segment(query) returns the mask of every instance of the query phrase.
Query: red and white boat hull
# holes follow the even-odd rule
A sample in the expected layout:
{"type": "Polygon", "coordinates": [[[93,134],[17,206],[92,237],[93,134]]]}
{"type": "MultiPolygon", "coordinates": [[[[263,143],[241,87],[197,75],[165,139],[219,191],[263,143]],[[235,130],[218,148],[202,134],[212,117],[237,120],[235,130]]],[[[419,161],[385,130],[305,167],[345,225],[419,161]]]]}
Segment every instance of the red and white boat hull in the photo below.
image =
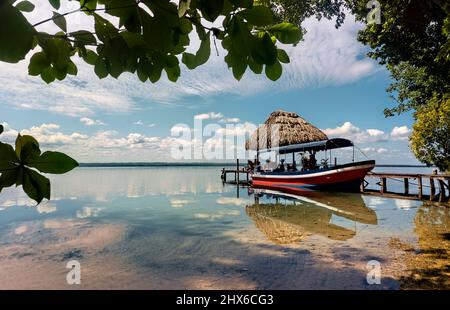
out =
{"type": "Polygon", "coordinates": [[[319,169],[310,171],[297,172],[266,172],[256,173],[252,175],[253,186],[263,188],[275,189],[284,191],[313,190],[327,190],[350,191],[358,191],[361,183],[364,179],[367,173],[375,167],[375,161],[371,160],[370,161],[356,162],[323,169],[319,169]]]}

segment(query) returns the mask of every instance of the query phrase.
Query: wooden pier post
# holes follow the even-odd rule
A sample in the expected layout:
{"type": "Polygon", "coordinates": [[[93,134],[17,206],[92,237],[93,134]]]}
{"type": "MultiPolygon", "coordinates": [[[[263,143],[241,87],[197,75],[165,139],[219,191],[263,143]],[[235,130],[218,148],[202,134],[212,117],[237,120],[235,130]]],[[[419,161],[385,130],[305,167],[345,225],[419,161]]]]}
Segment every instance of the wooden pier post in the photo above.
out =
{"type": "Polygon", "coordinates": [[[382,193],[386,193],[386,177],[381,177],[380,179],[381,183],[381,187],[380,192],[382,193]]]}
{"type": "Polygon", "coordinates": [[[236,175],[236,184],[239,185],[239,173],[240,175],[239,170],[239,159],[237,159],[237,165],[236,172],[237,170],[236,175]]]}
{"type": "Polygon", "coordinates": [[[367,183],[361,184],[361,192],[371,195],[378,195],[402,199],[417,200],[429,199],[430,201],[438,203],[450,203],[450,174],[417,174],[395,173],[378,173],[370,172],[367,177],[381,180],[375,183],[380,186],[380,189],[375,189],[367,188],[367,183]],[[403,193],[401,190],[397,191],[394,189],[390,191],[388,190],[387,179],[393,179],[401,181],[402,178],[404,183],[404,188],[403,193]],[[411,190],[411,183],[415,187],[417,184],[417,193],[411,190]],[[428,189],[424,188],[428,186],[428,179],[430,190],[428,195],[428,189]],[[418,183],[414,183],[416,179],[418,183]]]}
{"type": "Polygon", "coordinates": [[[434,178],[430,177],[430,201],[433,201],[435,197],[435,187],[434,178]]]}
{"type": "Polygon", "coordinates": [[[422,177],[420,176],[418,176],[418,198],[421,199],[423,198],[423,192],[422,177]]]}
{"type": "Polygon", "coordinates": [[[440,179],[438,180],[439,184],[440,191],[439,198],[439,202],[444,202],[446,197],[445,187],[444,185],[444,181],[440,179]]]}

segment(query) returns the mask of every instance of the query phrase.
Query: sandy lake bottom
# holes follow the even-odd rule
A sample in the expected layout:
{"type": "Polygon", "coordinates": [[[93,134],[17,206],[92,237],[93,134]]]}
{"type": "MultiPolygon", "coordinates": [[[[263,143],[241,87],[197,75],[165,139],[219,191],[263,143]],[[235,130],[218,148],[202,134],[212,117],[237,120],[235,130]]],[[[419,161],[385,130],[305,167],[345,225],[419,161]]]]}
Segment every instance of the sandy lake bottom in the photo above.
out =
{"type": "Polygon", "coordinates": [[[178,168],[81,168],[63,176],[52,177],[52,200],[36,206],[17,189],[5,189],[0,196],[0,289],[376,289],[450,289],[450,208],[418,202],[352,194],[324,193],[307,197],[281,194],[222,185],[217,167],[178,168]],[[81,285],[69,285],[66,280],[67,262],[77,260],[81,267],[81,285]],[[374,263],[379,265],[380,284],[369,284],[367,279],[374,275],[374,263]]]}

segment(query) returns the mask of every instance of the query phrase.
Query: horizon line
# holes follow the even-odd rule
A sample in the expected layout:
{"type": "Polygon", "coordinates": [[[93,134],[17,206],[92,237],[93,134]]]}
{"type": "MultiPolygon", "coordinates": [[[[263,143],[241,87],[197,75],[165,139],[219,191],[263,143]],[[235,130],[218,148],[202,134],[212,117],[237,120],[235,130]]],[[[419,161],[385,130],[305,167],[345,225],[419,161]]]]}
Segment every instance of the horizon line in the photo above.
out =
{"type": "MultiPolygon", "coordinates": [[[[104,162],[94,163],[80,163],[78,167],[142,167],[175,166],[195,166],[199,167],[204,166],[236,166],[236,162],[104,162]]],[[[429,168],[434,168],[434,166],[421,165],[413,164],[376,164],[375,167],[398,167],[429,168]]],[[[247,163],[243,161],[238,165],[243,166],[247,163]]]]}

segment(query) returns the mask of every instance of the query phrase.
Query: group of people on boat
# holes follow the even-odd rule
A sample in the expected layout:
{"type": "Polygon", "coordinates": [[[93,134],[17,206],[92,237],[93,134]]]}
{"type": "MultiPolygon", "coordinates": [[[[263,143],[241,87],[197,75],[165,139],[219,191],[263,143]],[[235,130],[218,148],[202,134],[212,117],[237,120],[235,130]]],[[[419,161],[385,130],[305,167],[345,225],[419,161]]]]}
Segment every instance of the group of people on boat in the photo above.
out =
{"type": "MultiPolygon", "coordinates": [[[[258,172],[265,171],[281,172],[292,171],[303,171],[314,170],[319,168],[316,157],[315,158],[316,151],[310,151],[309,154],[300,153],[300,158],[301,166],[298,170],[297,164],[295,160],[291,163],[285,163],[285,159],[280,159],[280,163],[273,162],[269,159],[267,159],[264,165],[261,165],[260,161],[258,160],[253,161],[249,160],[247,166],[248,171],[254,171],[258,172]]],[[[326,163],[322,162],[322,166],[326,167],[326,163]]]]}

